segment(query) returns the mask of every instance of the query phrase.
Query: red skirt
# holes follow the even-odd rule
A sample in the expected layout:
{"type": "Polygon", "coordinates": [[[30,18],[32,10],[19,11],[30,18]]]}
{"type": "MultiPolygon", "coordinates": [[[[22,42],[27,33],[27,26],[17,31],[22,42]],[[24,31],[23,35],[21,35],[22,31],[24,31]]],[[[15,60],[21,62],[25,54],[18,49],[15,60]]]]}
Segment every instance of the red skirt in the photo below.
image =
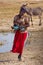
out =
{"type": "Polygon", "coordinates": [[[13,46],[11,51],[14,53],[18,53],[22,54],[23,49],[25,40],[27,36],[27,32],[23,32],[23,33],[19,31],[16,31],[14,39],[13,46]]]}

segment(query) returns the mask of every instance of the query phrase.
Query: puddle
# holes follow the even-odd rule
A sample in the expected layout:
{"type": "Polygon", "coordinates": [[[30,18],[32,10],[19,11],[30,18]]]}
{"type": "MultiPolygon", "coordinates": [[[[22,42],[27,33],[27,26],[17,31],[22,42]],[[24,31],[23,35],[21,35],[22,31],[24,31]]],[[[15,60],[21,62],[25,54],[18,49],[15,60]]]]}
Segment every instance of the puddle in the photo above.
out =
{"type": "Polygon", "coordinates": [[[7,52],[11,50],[12,48],[14,36],[16,34],[12,33],[0,33],[0,53],[5,52],[7,52]]]}

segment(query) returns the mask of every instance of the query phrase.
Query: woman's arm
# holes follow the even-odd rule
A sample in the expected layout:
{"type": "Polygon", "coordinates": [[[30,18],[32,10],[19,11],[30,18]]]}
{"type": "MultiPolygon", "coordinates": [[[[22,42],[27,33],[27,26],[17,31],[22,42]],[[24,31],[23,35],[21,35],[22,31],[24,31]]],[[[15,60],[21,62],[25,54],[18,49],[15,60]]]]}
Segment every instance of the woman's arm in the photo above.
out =
{"type": "Polygon", "coordinates": [[[26,15],[24,19],[25,25],[25,27],[29,27],[30,26],[29,21],[30,23],[30,18],[27,16],[26,15]]]}

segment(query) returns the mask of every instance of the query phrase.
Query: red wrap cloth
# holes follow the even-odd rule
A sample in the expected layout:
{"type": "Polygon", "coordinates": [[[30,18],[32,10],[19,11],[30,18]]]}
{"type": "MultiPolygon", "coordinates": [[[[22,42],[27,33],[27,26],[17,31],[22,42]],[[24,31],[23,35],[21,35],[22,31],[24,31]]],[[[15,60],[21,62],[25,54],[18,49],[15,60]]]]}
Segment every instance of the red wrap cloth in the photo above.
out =
{"type": "Polygon", "coordinates": [[[18,53],[22,54],[23,49],[25,40],[27,36],[27,32],[23,32],[23,33],[19,31],[16,31],[14,39],[13,46],[11,51],[14,53],[18,53]]]}

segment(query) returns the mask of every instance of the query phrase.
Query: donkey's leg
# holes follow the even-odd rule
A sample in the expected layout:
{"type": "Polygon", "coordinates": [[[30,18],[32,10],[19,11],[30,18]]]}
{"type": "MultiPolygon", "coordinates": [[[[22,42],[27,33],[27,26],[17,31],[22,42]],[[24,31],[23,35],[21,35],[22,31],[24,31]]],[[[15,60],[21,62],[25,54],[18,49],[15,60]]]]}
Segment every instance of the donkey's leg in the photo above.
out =
{"type": "Polygon", "coordinates": [[[31,18],[31,22],[33,27],[33,23],[32,16],[30,16],[31,18]]]}
{"type": "Polygon", "coordinates": [[[39,26],[41,26],[41,16],[39,16],[40,21],[39,22],[39,26]]]}

